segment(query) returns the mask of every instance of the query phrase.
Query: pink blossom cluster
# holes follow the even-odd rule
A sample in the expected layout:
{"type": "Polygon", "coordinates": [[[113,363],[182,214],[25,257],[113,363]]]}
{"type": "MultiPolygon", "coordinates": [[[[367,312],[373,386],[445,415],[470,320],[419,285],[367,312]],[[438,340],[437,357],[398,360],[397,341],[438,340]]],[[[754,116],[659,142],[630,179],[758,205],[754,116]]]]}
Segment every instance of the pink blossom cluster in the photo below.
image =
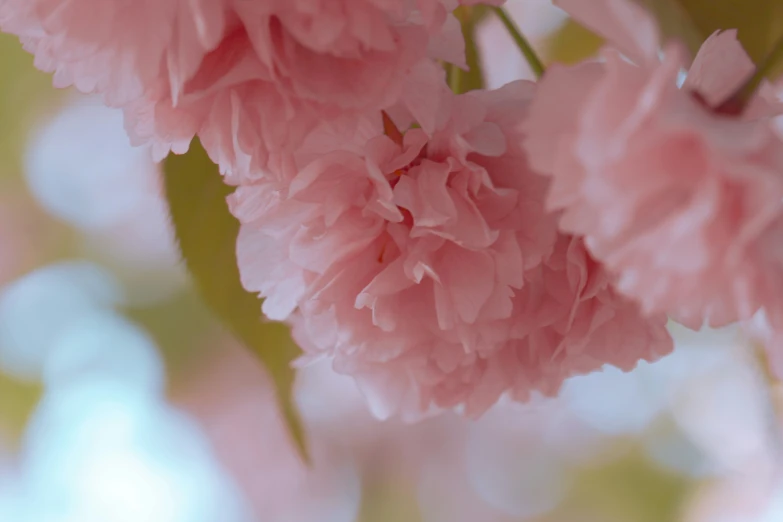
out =
{"type": "Polygon", "coordinates": [[[617,289],[641,303],[644,312],[662,312],[695,329],[706,322],[715,327],[751,318],[762,306],[778,324],[783,318],[783,220],[783,146],[773,123],[783,110],[771,87],[765,84],[739,113],[726,103],[756,69],[738,41],[734,30],[715,33],[706,40],[689,66],[685,51],[676,41],[666,45],[659,59],[660,41],[655,23],[642,9],[621,0],[601,0],[603,9],[593,9],[579,0],[560,0],[556,3],[611,40],[601,55],[605,60],[568,67],[553,66],[539,84],[539,94],[524,125],[529,137],[525,145],[534,169],[551,177],[552,185],[547,201],[548,208],[562,211],[560,226],[564,231],[584,237],[589,251],[617,276],[617,289]],[[688,74],[680,87],[678,77],[683,73],[688,74]]]}
{"type": "Polygon", "coordinates": [[[137,143],[151,143],[157,156],[183,152],[197,135],[235,192],[229,199],[230,211],[242,222],[236,249],[243,286],[263,298],[263,313],[270,319],[288,322],[305,353],[299,364],[329,358],[337,371],[354,377],[376,416],[414,419],[447,408],[478,416],[505,395],[524,401],[534,392],[555,395],[565,379],[610,364],[629,371],[640,360],[655,360],[673,348],[666,326],[668,316],[695,328],[747,319],[763,308],[773,325],[783,327],[783,148],[772,122],[782,111],[765,84],[745,106],[726,104],[756,69],[730,30],[710,36],[692,62],[678,42],[662,44],[655,19],[630,0],[555,0],[555,4],[608,40],[599,58],[571,66],[552,65],[538,83],[517,80],[497,89],[453,94],[440,61],[465,67],[465,41],[453,9],[469,0],[3,0],[0,4],[0,28],[19,35],[40,68],[55,73],[55,84],[101,94],[107,104],[123,108],[129,133],[137,143]]]}
{"type": "Polygon", "coordinates": [[[107,104],[124,108],[128,130],[135,143],[152,143],[159,159],[171,150],[184,153],[194,135],[199,135],[213,157],[226,172],[253,174],[269,168],[282,169],[284,152],[296,145],[315,121],[349,111],[387,107],[400,99],[409,68],[428,58],[461,62],[464,46],[458,22],[450,13],[457,5],[475,3],[471,0],[3,0],[0,4],[0,29],[18,35],[26,49],[35,54],[36,67],[53,73],[56,87],[74,86],[82,92],[100,92],[107,104]]]}

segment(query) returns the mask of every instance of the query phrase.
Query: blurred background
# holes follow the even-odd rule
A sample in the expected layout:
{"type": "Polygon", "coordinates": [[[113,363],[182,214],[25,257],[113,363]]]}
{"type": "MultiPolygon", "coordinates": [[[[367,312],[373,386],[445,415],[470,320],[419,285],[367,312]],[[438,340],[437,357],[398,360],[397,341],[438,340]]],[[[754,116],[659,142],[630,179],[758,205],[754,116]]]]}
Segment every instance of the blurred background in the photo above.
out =
{"type": "MultiPolygon", "coordinates": [[[[15,38],[2,34],[0,42],[0,522],[783,522],[783,494],[777,475],[783,451],[776,408],[781,392],[768,378],[751,339],[738,329],[694,333],[672,326],[678,347],[672,356],[627,374],[612,369],[569,381],[558,399],[535,398],[529,405],[501,403],[476,423],[448,415],[411,426],[371,419],[351,381],[317,365],[300,372],[295,395],[304,420],[314,464],[309,469],[300,462],[279,415],[264,370],[211,317],[194,292],[179,261],[161,192],[160,172],[145,149],[130,148],[120,114],[91,98],[52,89],[49,77],[37,72],[15,38]]],[[[567,19],[546,0],[509,0],[509,10],[546,60],[573,61],[594,53],[601,41],[567,19]]],[[[478,29],[479,54],[489,88],[531,73],[497,20],[488,18],[478,29]]],[[[290,342],[284,327],[268,325],[265,342],[272,348],[290,342]]]]}

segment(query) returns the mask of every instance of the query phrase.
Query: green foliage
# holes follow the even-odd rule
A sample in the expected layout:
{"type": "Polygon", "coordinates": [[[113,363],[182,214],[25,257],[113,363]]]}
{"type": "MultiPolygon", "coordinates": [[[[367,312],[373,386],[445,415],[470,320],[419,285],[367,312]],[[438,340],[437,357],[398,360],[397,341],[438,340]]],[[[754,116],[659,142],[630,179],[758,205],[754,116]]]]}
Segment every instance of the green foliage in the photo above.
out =
{"type": "Polygon", "coordinates": [[[420,512],[415,484],[408,479],[389,473],[373,473],[371,469],[362,488],[362,496],[358,522],[424,522],[424,518],[420,512]]]}
{"type": "Polygon", "coordinates": [[[640,448],[630,447],[627,455],[622,458],[592,469],[585,470],[577,476],[577,486],[569,503],[569,509],[578,512],[600,512],[610,520],[621,520],[625,522],[673,522],[681,520],[681,510],[690,493],[690,483],[685,477],[656,467],[646,458],[640,448]]]}
{"type": "MultiPolygon", "coordinates": [[[[692,51],[696,51],[700,43],[717,30],[737,29],[739,39],[748,53],[757,65],[761,64],[766,60],[777,45],[783,44],[783,1],[779,0],[637,0],[652,10],[657,17],[666,36],[676,36],[687,43],[692,51]]],[[[783,58],[777,60],[775,65],[766,71],[770,77],[783,72],[783,58]]]]}
{"type": "Polygon", "coordinates": [[[757,64],[763,61],[783,32],[783,1],[777,0],[654,0],[658,3],[676,1],[687,14],[703,39],[717,30],[737,28],[738,37],[749,54],[757,64]]]}
{"type": "Polygon", "coordinates": [[[123,310],[126,316],[141,325],[155,340],[167,369],[167,375],[170,388],[175,388],[182,382],[187,382],[193,372],[209,354],[211,347],[205,346],[204,339],[213,334],[215,325],[212,314],[203,301],[196,293],[194,289],[189,288],[171,296],[164,300],[150,303],[133,304],[123,310]]]}
{"type": "Polygon", "coordinates": [[[0,121],[2,125],[0,132],[0,181],[17,178],[21,169],[21,158],[27,142],[29,127],[33,119],[43,117],[55,107],[59,99],[51,85],[51,76],[41,72],[33,67],[33,57],[22,49],[18,39],[11,35],[0,33],[0,91],[0,121]]]}
{"type": "Polygon", "coordinates": [[[694,56],[708,34],[704,34],[700,28],[696,26],[690,12],[686,9],[685,2],[678,0],[635,0],[650,11],[657,19],[664,42],[674,38],[685,44],[694,56]]]}
{"type": "MultiPolygon", "coordinates": [[[[569,19],[557,30],[550,35],[544,42],[544,58],[549,63],[554,62],[568,64],[574,64],[595,55],[604,43],[602,38],[573,20],[569,19]]],[[[635,0],[641,5],[651,12],[658,21],[664,41],[672,39],[676,39],[686,44],[694,55],[705,38],[694,24],[689,14],[679,0],[635,0]]]]}
{"type": "MultiPolygon", "coordinates": [[[[636,0],[657,18],[664,40],[676,39],[682,42],[695,54],[704,40],[716,30],[738,29],[738,37],[756,64],[762,63],[783,36],[783,0],[636,0]]],[[[602,42],[600,38],[575,22],[570,20],[547,39],[545,53],[548,62],[574,63],[595,54],[602,42]]],[[[783,73],[783,62],[770,69],[770,77],[783,73]]]]}
{"type": "Polygon", "coordinates": [[[164,165],[166,194],[181,253],[198,291],[208,306],[235,335],[257,355],[273,379],[282,411],[292,436],[306,461],[307,456],[304,434],[292,397],[295,374],[289,363],[297,356],[297,349],[290,340],[285,341],[280,334],[282,326],[266,324],[261,321],[260,303],[257,297],[245,291],[241,285],[235,250],[235,245],[240,223],[228,212],[226,198],[233,189],[224,183],[216,165],[211,161],[198,141],[194,140],[188,153],[184,155],[169,155],[164,165]]]}
{"type": "Polygon", "coordinates": [[[0,438],[6,443],[10,443],[14,448],[19,443],[28,420],[42,395],[42,389],[40,384],[21,381],[0,371],[0,438]]]}
{"type": "Polygon", "coordinates": [[[569,19],[557,30],[545,39],[543,47],[543,57],[546,63],[552,63],[575,64],[596,54],[604,42],[602,38],[571,19],[569,19]]]}
{"type": "MultiPolygon", "coordinates": [[[[776,77],[783,72],[783,1],[779,0],[637,0],[649,7],[657,17],[665,35],[677,36],[688,44],[692,51],[696,52],[699,43],[718,30],[737,29],[738,38],[754,62],[760,67],[759,76],[776,77]]],[[[755,90],[755,85],[750,85],[751,91],[755,90]]]]}

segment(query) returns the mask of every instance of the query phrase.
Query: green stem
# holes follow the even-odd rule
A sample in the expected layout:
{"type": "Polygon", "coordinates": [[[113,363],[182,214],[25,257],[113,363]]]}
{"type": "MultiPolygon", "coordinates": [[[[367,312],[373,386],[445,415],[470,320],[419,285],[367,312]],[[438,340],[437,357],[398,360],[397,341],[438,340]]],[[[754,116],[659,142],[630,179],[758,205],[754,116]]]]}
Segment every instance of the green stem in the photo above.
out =
{"type": "Polygon", "coordinates": [[[524,56],[537,78],[539,78],[545,73],[545,67],[533,48],[527,40],[522,34],[516,25],[502,7],[493,7],[493,9],[514,40],[517,46],[524,56]]]}
{"type": "Polygon", "coordinates": [[[461,94],[462,84],[462,70],[457,66],[453,64],[449,64],[448,73],[448,80],[450,89],[456,94],[461,94]]]}

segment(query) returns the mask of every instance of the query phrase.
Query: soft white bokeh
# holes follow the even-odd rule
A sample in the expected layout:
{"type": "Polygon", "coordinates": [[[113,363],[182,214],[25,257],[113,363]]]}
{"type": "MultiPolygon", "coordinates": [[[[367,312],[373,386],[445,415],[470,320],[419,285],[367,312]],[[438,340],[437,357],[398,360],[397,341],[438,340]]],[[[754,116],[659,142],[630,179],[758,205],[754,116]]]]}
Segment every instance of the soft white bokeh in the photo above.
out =
{"type": "Polygon", "coordinates": [[[62,330],[54,343],[44,364],[43,381],[50,390],[78,381],[88,379],[118,382],[138,389],[162,392],[165,385],[165,372],[154,342],[143,330],[113,311],[91,311],[72,321],[62,330]]]}
{"type": "Polygon", "coordinates": [[[45,209],[58,218],[80,229],[89,230],[105,230],[135,215],[146,198],[155,194],[154,176],[148,174],[157,170],[145,148],[132,148],[124,128],[121,111],[106,108],[89,98],[79,98],[79,102],[68,106],[31,141],[27,154],[26,173],[30,190],[45,209]]]}
{"type": "Polygon", "coordinates": [[[642,442],[647,456],[658,466],[662,468],[692,479],[707,479],[719,474],[720,468],[703,449],[686,434],[679,430],[677,425],[673,423],[671,419],[667,419],[643,435],[642,442]]]}
{"type": "Polygon", "coordinates": [[[711,373],[692,380],[677,396],[672,403],[672,410],[678,425],[728,473],[736,473],[755,461],[762,461],[770,459],[772,444],[770,426],[774,413],[766,407],[764,384],[755,371],[736,354],[726,353],[724,363],[711,373]]]}
{"type": "Polygon", "coordinates": [[[153,396],[114,382],[88,380],[55,389],[45,396],[29,426],[21,462],[24,499],[33,503],[25,507],[30,513],[30,522],[55,520],[73,522],[244,522],[250,520],[238,495],[212,456],[208,443],[189,419],[166,405],[153,396]]]}
{"type": "Polygon", "coordinates": [[[19,478],[16,476],[7,476],[0,479],[0,520],[4,521],[21,522],[35,522],[25,504],[24,499],[24,495],[20,488],[19,478]]]}
{"type": "Polygon", "coordinates": [[[419,510],[425,522],[511,522],[519,519],[494,508],[481,498],[470,482],[461,442],[444,440],[441,448],[422,461],[417,487],[419,510]]]}
{"type": "Polygon", "coordinates": [[[754,466],[759,462],[768,461],[777,444],[774,440],[779,435],[773,427],[775,415],[770,402],[768,384],[760,371],[753,346],[741,337],[739,328],[735,327],[712,330],[706,328],[699,332],[694,332],[678,326],[672,330],[677,343],[676,366],[665,360],[663,367],[672,376],[666,389],[668,407],[679,429],[708,456],[717,472],[728,474],[745,473],[749,466],[754,466]]]}
{"type": "Polygon", "coordinates": [[[107,271],[92,263],[77,261],[68,261],[41,268],[24,276],[0,290],[0,369],[21,379],[39,379],[49,353],[68,328],[82,316],[117,305],[123,301],[123,293],[114,277],[107,271]]]}
{"type": "Polygon", "coordinates": [[[353,378],[345,375],[336,373],[329,361],[324,361],[298,369],[297,383],[295,389],[295,397],[298,408],[304,419],[314,427],[328,432],[332,427],[340,427],[341,433],[347,425],[354,430],[367,431],[367,424],[377,423],[371,416],[364,400],[353,378]]]}
{"type": "Polygon", "coordinates": [[[165,370],[153,339],[143,330],[116,311],[126,300],[117,280],[104,269],[92,263],[71,261],[39,269],[6,286],[0,294],[0,370],[18,378],[43,381],[45,393],[27,426],[22,452],[13,461],[13,469],[0,460],[0,522],[252,522],[243,499],[213,456],[210,445],[196,424],[164,401],[165,370]]]}
{"type": "MultiPolygon", "coordinates": [[[[605,367],[602,371],[574,378],[566,382],[560,396],[577,415],[596,429],[610,435],[638,435],[647,429],[655,419],[679,402],[682,396],[724,367],[727,360],[727,350],[734,350],[738,345],[736,328],[730,328],[695,332],[674,324],[670,328],[675,342],[675,349],[673,353],[653,363],[641,361],[633,371],[627,373],[612,367],[605,367]]],[[[738,372],[747,367],[747,363],[735,358],[733,363],[738,372]]]]}
{"type": "Polygon", "coordinates": [[[704,484],[688,502],[684,510],[683,522],[778,522],[783,519],[783,485],[779,480],[771,480],[763,473],[730,477],[704,484]]]}
{"type": "Polygon", "coordinates": [[[576,377],[566,382],[561,393],[562,398],[577,415],[594,428],[608,435],[636,434],[642,432],[665,407],[665,400],[656,384],[655,373],[657,368],[641,361],[635,370],[627,373],[613,367],[606,367],[602,370],[585,376],[576,377]]]}
{"type": "Polygon", "coordinates": [[[548,512],[556,507],[562,501],[569,486],[569,467],[562,455],[531,432],[526,440],[524,434],[510,429],[507,433],[497,432],[491,438],[478,431],[473,430],[467,444],[467,478],[472,487],[483,500],[496,509],[511,516],[524,518],[537,516],[548,512]],[[507,439],[512,437],[521,439],[512,444],[507,439]]]}
{"type": "Polygon", "coordinates": [[[164,298],[186,281],[174,242],[173,232],[163,194],[160,166],[154,163],[147,148],[132,147],[125,131],[121,111],[103,106],[97,100],[87,97],[78,97],[37,134],[29,146],[26,157],[26,176],[31,191],[38,201],[49,213],[81,231],[84,252],[117,268],[118,275],[131,280],[129,296],[143,300],[164,298]]]}
{"type": "Polygon", "coordinates": [[[769,503],[761,510],[761,518],[756,522],[778,522],[783,520],[783,488],[779,488],[781,489],[771,496],[769,503]]]}

